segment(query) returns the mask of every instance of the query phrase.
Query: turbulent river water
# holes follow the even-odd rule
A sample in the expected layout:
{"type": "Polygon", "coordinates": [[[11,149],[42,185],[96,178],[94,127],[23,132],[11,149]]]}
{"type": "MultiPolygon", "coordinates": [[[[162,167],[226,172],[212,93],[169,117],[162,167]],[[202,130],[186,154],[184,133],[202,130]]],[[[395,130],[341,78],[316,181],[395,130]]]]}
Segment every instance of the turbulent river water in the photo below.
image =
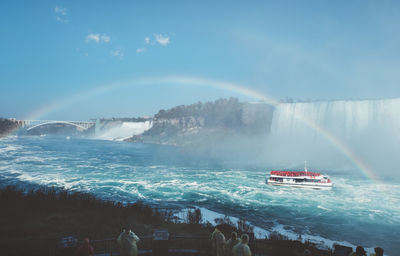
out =
{"type": "MultiPolygon", "coordinates": [[[[293,188],[272,187],[265,184],[268,167],[237,167],[208,158],[196,156],[176,147],[111,141],[58,137],[25,136],[27,137],[9,137],[0,139],[0,186],[14,185],[24,187],[41,185],[61,187],[72,190],[87,191],[106,199],[129,202],[141,200],[158,207],[169,207],[180,209],[195,206],[231,216],[246,219],[252,224],[269,232],[278,231],[293,237],[301,233],[303,238],[312,239],[330,245],[335,241],[350,245],[360,245],[370,248],[381,245],[389,255],[397,255],[400,248],[400,182],[389,180],[378,183],[371,181],[355,170],[323,170],[334,181],[334,188],[329,191],[322,191],[293,188]]],[[[313,170],[312,163],[308,168],[313,170]]]]}

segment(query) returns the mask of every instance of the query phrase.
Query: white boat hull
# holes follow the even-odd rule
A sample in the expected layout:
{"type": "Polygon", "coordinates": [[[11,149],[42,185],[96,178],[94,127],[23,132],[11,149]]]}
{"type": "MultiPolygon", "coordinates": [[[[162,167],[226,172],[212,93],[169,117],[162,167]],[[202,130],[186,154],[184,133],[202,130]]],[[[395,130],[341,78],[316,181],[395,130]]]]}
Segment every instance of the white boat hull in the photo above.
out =
{"type": "Polygon", "coordinates": [[[285,182],[280,182],[267,180],[267,184],[275,186],[286,186],[303,188],[307,188],[323,190],[328,190],[332,189],[333,186],[332,183],[301,183],[289,182],[291,183],[285,182]]]}

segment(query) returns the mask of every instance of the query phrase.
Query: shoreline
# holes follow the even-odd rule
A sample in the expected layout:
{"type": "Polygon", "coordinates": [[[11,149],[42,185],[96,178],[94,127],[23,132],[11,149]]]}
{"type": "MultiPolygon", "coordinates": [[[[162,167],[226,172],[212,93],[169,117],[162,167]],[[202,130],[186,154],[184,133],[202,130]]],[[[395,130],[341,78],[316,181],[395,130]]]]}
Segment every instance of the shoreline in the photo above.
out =
{"type": "MultiPolygon", "coordinates": [[[[314,244],[318,249],[325,250],[332,250],[335,244],[351,247],[355,250],[357,246],[347,241],[338,241],[325,238],[319,235],[307,234],[301,234],[300,239],[298,234],[292,231],[285,229],[285,225],[277,223],[278,222],[274,221],[275,224],[271,230],[271,231],[268,230],[249,223],[254,229],[255,238],[259,239],[263,239],[270,236],[272,234],[277,233],[288,238],[289,239],[295,241],[300,241],[301,243],[305,243],[309,242],[314,244]]],[[[194,207],[200,209],[206,222],[210,222],[212,225],[216,225],[215,218],[223,218],[226,216],[234,223],[240,220],[237,217],[229,216],[202,207],[198,207],[194,207]]],[[[374,253],[374,248],[363,247],[368,254],[374,253]]],[[[179,213],[183,217],[189,209],[188,207],[179,213]]],[[[390,255],[384,254],[388,256],[390,255]]]]}
{"type": "MultiPolygon", "coordinates": [[[[102,200],[89,193],[75,192],[52,188],[40,188],[28,191],[9,186],[0,188],[0,205],[8,205],[0,214],[0,223],[2,227],[0,234],[0,242],[4,255],[35,255],[35,252],[49,255],[49,250],[54,247],[61,238],[72,235],[80,239],[88,237],[92,240],[99,240],[109,238],[116,238],[124,226],[133,225],[133,231],[139,236],[150,236],[155,229],[167,229],[171,234],[209,237],[216,226],[208,221],[212,211],[205,209],[200,209],[202,222],[194,221],[188,217],[177,220],[171,211],[161,211],[140,202],[124,205],[120,202],[111,202],[102,200]],[[18,246],[22,240],[26,246],[18,246]]],[[[321,250],[309,241],[303,243],[296,240],[291,240],[282,236],[278,239],[271,236],[267,239],[259,239],[257,236],[255,242],[267,241],[268,247],[266,254],[283,250],[288,250],[285,255],[298,255],[306,248],[316,252],[320,255],[329,255],[331,250],[321,250]],[[291,246],[281,246],[286,244],[291,246]]],[[[226,231],[225,238],[230,238],[230,232],[226,231]]],[[[231,230],[238,229],[234,226],[230,226],[231,230]]]]}

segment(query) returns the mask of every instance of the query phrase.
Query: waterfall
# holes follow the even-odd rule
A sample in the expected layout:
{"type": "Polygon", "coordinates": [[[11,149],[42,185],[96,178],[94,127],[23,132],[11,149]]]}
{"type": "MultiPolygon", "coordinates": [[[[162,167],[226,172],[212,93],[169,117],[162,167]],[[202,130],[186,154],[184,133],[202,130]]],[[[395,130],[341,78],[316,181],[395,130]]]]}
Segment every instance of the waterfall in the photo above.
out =
{"type": "Polygon", "coordinates": [[[116,124],[112,125],[114,126],[104,128],[96,134],[96,138],[98,139],[111,140],[123,140],[132,137],[132,136],[141,134],[152,127],[152,122],[150,121],[146,121],[144,122],[124,122],[116,124]]]}
{"type": "Polygon", "coordinates": [[[397,157],[400,147],[400,99],[340,101],[289,103],[281,103],[276,106],[272,120],[269,144],[273,147],[268,151],[274,151],[271,156],[282,163],[288,164],[301,163],[306,159],[322,166],[326,163],[346,162],[345,157],[336,144],[341,143],[354,152],[375,169],[387,168],[400,165],[397,157]]]}
{"type": "Polygon", "coordinates": [[[100,119],[98,118],[96,119],[95,128],[95,135],[99,134],[100,130],[100,124],[101,126],[100,121],[100,119]]]}

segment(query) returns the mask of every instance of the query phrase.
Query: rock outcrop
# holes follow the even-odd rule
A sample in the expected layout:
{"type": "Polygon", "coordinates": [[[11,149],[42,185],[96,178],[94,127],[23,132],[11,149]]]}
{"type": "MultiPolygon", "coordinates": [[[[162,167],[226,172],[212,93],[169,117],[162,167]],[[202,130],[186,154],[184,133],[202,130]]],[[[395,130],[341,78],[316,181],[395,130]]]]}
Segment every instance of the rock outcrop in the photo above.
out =
{"type": "Polygon", "coordinates": [[[234,135],[247,136],[251,137],[257,135],[269,133],[274,108],[270,105],[262,103],[249,103],[239,102],[238,99],[231,98],[229,99],[220,99],[213,102],[200,103],[184,106],[179,106],[166,110],[161,110],[154,116],[152,128],[140,135],[134,136],[128,141],[138,141],[148,143],[152,143],[176,145],[191,145],[200,144],[205,141],[211,141],[214,143],[224,140],[234,135]]]}

